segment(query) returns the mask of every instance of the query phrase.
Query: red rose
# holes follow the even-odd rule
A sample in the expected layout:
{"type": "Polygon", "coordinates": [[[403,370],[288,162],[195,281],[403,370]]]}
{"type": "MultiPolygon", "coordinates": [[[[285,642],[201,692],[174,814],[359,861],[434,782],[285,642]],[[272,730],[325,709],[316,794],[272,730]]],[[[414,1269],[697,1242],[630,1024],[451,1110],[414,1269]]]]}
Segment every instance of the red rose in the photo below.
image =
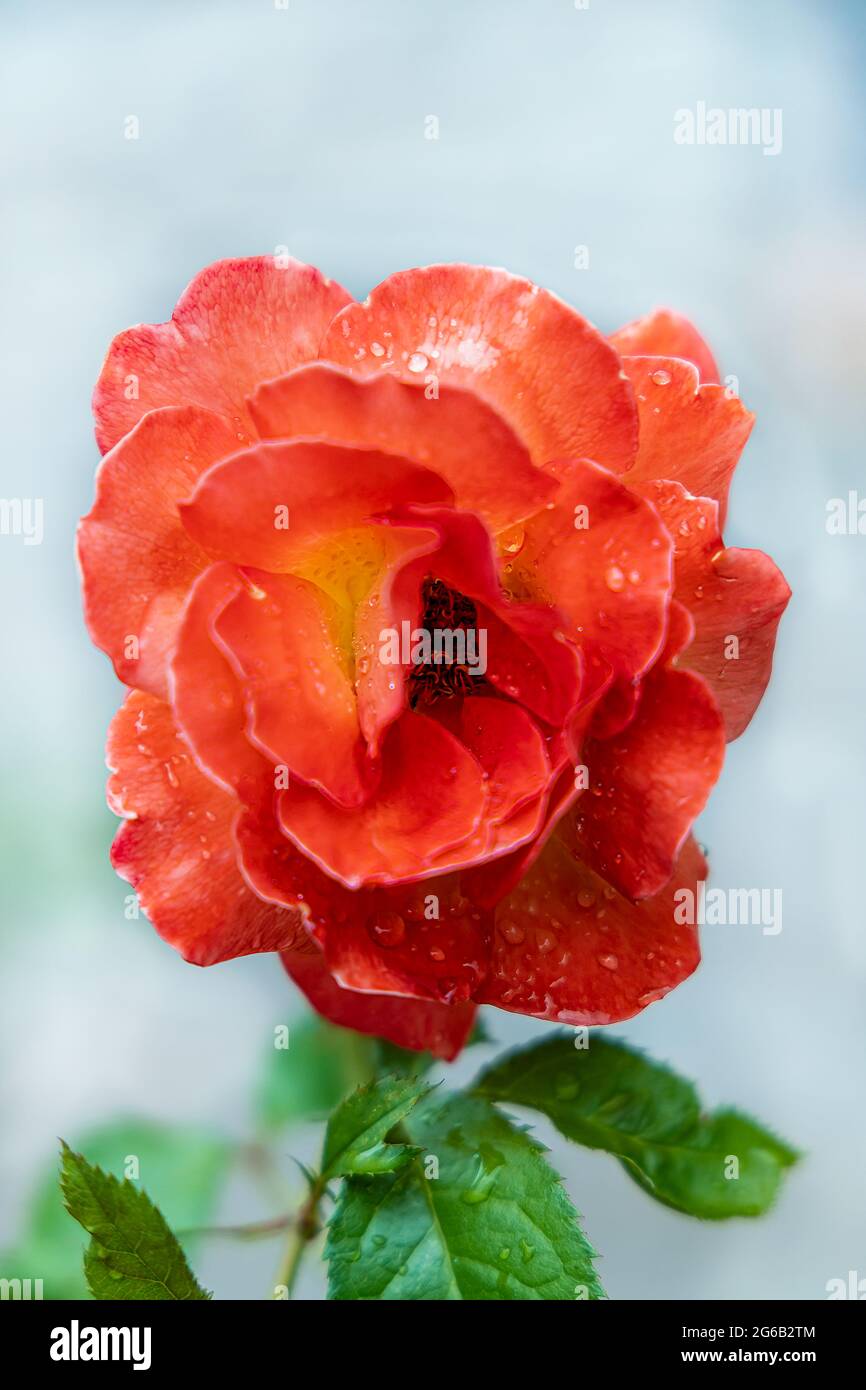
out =
{"type": "Polygon", "coordinates": [[[612,1022],[630,1016],[686,978],[700,959],[695,929],[674,920],[674,893],[706,872],[689,831],[721,769],[725,741],[746,728],[769,678],[775,631],[790,592],[780,572],[762,552],[724,549],[721,533],[729,481],[753,418],[721,385],[707,346],[685,320],[661,311],[606,339],[555,296],[505,272],[454,264],[393,275],[360,304],[310,267],[264,258],[216,263],[193,280],[168,324],[130,329],[113,342],[93,397],[102,462],[94,507],[81,526],[79,547],[89,630],[130,690],[109,734],[109,803],[124,819],[112,857],[162,936],[202,966],[249,952],[276,951],[316,1007],[330,1019],[450,1058],[460,1049],[478,1002],[571,1024],[612,1022]]]}

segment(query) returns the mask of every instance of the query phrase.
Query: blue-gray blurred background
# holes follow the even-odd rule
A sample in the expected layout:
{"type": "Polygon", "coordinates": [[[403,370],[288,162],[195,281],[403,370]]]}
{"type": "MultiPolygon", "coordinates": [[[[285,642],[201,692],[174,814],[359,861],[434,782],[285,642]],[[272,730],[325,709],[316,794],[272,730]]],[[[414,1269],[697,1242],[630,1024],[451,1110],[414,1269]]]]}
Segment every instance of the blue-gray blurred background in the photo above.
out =
{"type": "MultiPolygon", "coordinates": [[[[2,6],[2,152],[6,208],[0,233],[3,430],[0,495],[45,498],[43,545],[0,536],[2,612],[2,934],[0,1247],[24,1240],[25,1204],[54,1161],[57,1134],[76,1139],[123,1112],[243,1137],[250,1132],[249,1096],[275,1027],[301,1008],[274,958],[248,958],[203,971],[184,964],[145,923],[124,917],[127,889],[107,865],[113,819],[103,806],[103,737],[122,690],[83,630],[73,552],[74,522],[90,505],[96,461],[88,399],[110,337],[131,322],[164,320],[191,275],[214,259],[289,248],[362,296],[393,269],[445,259],[501,264],[551,287],[608,332],[661,302],[692,315],[759,419],[734,484],[727,542],[766,548],[787,572],[795,597],[782,626],[773,681],[755,721],[734,747],[701,828],[716,885],[782,887],[785,925],[776,937],[749,926],[704,929],[704,963],[695,978],[618,1031],[698,1080],[708,1103],[732,1102],[754,1112],[808,1152],[768,1219],[706,1226],[654,1205],[606,1158],[551,1141],[615,1298],[824,1298],[827,1280],[866,1274],[862,1173],[866,1170],[864,859],[864,537],[827,535],[826,502],[866,483],[863,464],[866,285],[864,274],[864,6],[857,0],[652,0],[471,0],[211,0],[6,2],[2,6]],[[784,147],[773,157],[756,147],[679,146],[673,140],[675,110],[707,106],[781,108],[784,147]],[[439,140],[424,138],[429,115],[439,118],[439,140]],[[125,139],[128,116],[139,118],[139,139],[125,139]],[[588,248],[589,268],[576,269],[575,247],[588,248]]],[[[197,1265],[218,1297],[262,1298],[272,1282],[280,1246],[206,1242],[197,1265]]],[[[220,1219],[241,1221],[274,1212],[262,1192],[237,1174],[222,1200],[220,1219]]],[[[313,1155],[312,1130],[279,1141],[284,1181],[300,1196],[288,1154],[313,1155]]],[[[487,1025],[502,1043],[545,1027],[492,1012],[487,1025]]],[[[302,1292],[320,1297],[320,1274],[312,1262],[302,1292]]]]}

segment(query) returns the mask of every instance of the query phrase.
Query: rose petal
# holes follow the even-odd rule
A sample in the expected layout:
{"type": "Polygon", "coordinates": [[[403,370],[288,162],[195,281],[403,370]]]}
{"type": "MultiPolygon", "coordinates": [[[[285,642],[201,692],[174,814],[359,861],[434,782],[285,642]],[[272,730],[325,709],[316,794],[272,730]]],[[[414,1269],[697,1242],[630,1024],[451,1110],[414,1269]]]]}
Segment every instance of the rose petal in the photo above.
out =
{"type": "Polygon", "coordinates": [[[108,786],[109,803],[115,812],[128,818],[118,832],[112,848],[112,862],[117,872],[132,885],[146,914],[161,935],[189,961],[202,966],[254,952],[289,950],[304,937],[301,914],[260,901],[249,889],[239,873],[231,827],[239,803],[200,773],[173,723],[169,707],[145,692],[132,691],[115,717],[108,738],[107,761],[112,773],[108,786]]]}
{"type": "Polygon", "coordinates": [[[678,664],[697,672],[709,682],[724,717],[729,741],[736,738],[745,730],[759,704],[770,678],[777,627],[792,592],[776,564],[761,551],[724,547],[719,530],[718,505],[710,499],[692,497],[680,484],[665,481],[645,486],[645,492],[658,509],[675,542],[675,595],[690,610],[694,623],[694,634],[678,664]]]}
{"type": "Polygon", "coordinates": [[[351,676],[334,640],[334,618],[328,598],[312,584],[290,575],[269,574],[259,570],[246,571],[252,590],[242,586],[216,617],[214,625],[217,640],[241,684],[248,719],[247,732],[251,742],[275,764],[285,766],[289,774],[326,793],[344,807],[357,806],[366,796],[370,783],[351,676]]]}
{"type": "MultiPolygon", "coordinates": [[[[341,533],[365,526],[372,514],[410,503],[450,503],[453,499],[450,489],[436,474],[397,456],[320,441],[267,441],[240,452],[211,469],[180,508],[181,519],[188,532],[212,557],[275,572],[296,571],[319,545],[341,533]]],[[[356,598],[370,586],[370,576],[364,573],[365,563],[378,573],[379,555],[369,558],[361,550],[357,563],[350,547],[346,550],[345,565],[359,565],[361,583],[356,598]]],[[[375,530],[368,528],[370,545],[376,545],[375,530]]]]}
{"type": "Polygon", "coordinates": [[[94,392],[93,403],[98,445],[104,453],[128,432],[145,413],[157,407],[196,404],[218,412],[233,431],[254,434],[245,398],[259,384],[317,356],[319,343],[333,315],[351,300],[347,292],[313,268],[289,258],[256,257],[216,262],[196,276],[182,295],[168,323],[133,327],[118,335],[111,345],[94,392]]]}
{"type": "Polygon", "coordinates": [[[476,1013],[476,1006],[471,1003],[445,1004],[345,989],[337,984],[316,948],[313,952],[284,954],[282,958],[286,970],[319,1014],[335,1024],[384,1039],[402,1048],[428,1052],[445,1061],[453,1061],[469,1037],[476,1013]]]}
{"type": "Polygon", "coordinates": [[[446,874],[415,884],[403,884],[387,889],[368,889],[352,895],[353,901],[343,920],[320,923],[313,929],[332,974],[342,987],[455,1004],[468,1001],[476,992],[487,970],[491,919],[462,893],[458,874],[446,874]]]}
{"type": "Polygon", "coordinates": [[[629,467],[637,446],[634,405],[628,383],[623,380],[618,356],[596,329],[556,296],[506,271],[466,265],[438,265],[395,273],[372,291],[365,303],[348,305],[334,320],[323,340],[320,356],[365,377],[391,371],[399,379],[467,386],[502,415],[539,464],[560,456],[589,456],[617,472],[629,467]]]}
{"type": "Polygon", "coordinates": [[[721,385],[699,385],[697,369],[680,359],[664,357],[624,357],[622,366],[634,385],[640,420],[640,444],[636,461],[625,480],[629,487],[659,479],[672,479],[680,482],[693,494],[714,498],[719,502],[722,522],[725,514],[730,481],[754,422],[754,416],[721,385]]]}
{"type": "Polygon", "coordinates": [[[94,506],[78,527],[78,553],[83,577],[85,616],[93,641],[111,657],[120,680],[166,698],[167,659],[176,637],[183,605],[192,582],[208,562],[208,556],[182,527],[176,503],[191,492],[202,473],[237,447],[237,436],[216,414],[193,406],[155,411],[143,419],[104,459],[98,471],[94,506]]]}
{"type": "Polygon", "coordinates": [[[552,481],[532,465],[527,451],[495,411],[469,391],[443,386],[436,396],[429,397],[421,385],[404,384],[390,375],[364,380],[324,363],[304,367],[260,387],[250,400],[250,411],[263,438],[319,437],[361,448],[402,455],[432,469],[451,486],[460,508],[475,512],[495,531],[518,522],[538,510],[555,490],[552,481]]]}
{"type": "Polygon", "coordinates": [[[201,574],[190,592],[182,617],[170,671],[171,702],[175,723],[192,749],[197,765],[211,778],[249,804],[257,804],[260,799],[272,800],[275,786],[273,765],[250,743],[246,735],[247,718],[241,690],[236,675],[215,642],[215,624],[224,610],[244,589],[243,577],[235,567],[219,562],[201,574]]]}
{"type": "Polygon", "coordinates": [[[570,460],[553,465],[561,484],[555,503],[527,523],[525,545],[510,563],[509,586],[516,592],[557,605],[567,618],[566,633],[586,650],[600,653],[627,682],[644,673],[657,657],[663,644],[672,578],[670,537],[652,506],[603,469],[585,460],[570,460]]]}
{"type": "Polygon", "coordinates": [[[699,372],[700,380],[717,384],[721,380],[719,370],[709,347],[694,325],[685,317],[669,309],[657,308],[649,314],[626,325],[611,335],[608,339],[621,356],[659,356],[681,358],[693,364],[699,372]]]}
{"type": "Polygon", "coordinates": [[[458,849],[478,827],[485,802],[483,776],[480,766],[457,739],[434,720],[409,711],[390,728],[383,744],[381,782],[369,801],[356,811],[343,810],[314,790],[294,783],[278,797],[280,829],[324,871],[351,888],[421,877],[430,872],[429,861],[453,849],[455,863],[462,862],[458,849]]]}
{"type": "Polygon", "coordinates": [[[571,853],[558,832],[521,882],[497,909],[490,974],[476,996],[477,1000],[516,1012],[575,1026],[607,1024],[627,1019],[667,993],[695,970],[700,958],[697,929],[675,921],[676,891],[685,887],[696,893],[697,881],[705,877],[707,866],[693,839],[685,842],[674,876],[662,893],[638,905],[623,897],[571,853]]]}
{"type": "Polygon", "coordinates": [[[656,667],[645,680],[637,715],[624,731],[610,740],[588,739],[583,753],[590,775],[590,790],[583,793],[573,813],[576,836],[573,847],[588,864],[616,888],[631,898],[645,898],[658,892],[670,878],[681,846],[719,776],[725,752],[724,726],[719,709],[706,683],[693,673],[656,667]]]}

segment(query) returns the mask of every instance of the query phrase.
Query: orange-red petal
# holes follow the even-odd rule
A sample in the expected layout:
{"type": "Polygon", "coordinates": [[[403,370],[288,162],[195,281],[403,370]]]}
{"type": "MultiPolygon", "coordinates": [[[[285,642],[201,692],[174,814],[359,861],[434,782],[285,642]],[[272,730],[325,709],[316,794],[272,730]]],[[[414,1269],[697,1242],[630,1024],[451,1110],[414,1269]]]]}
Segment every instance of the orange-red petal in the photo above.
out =
{"type": "Polygon", "coordinates": [[[449,503],[454,499],[450,489],[436,474],[398,456],[321,441],[265,441],[235,454],[209,470],[179,512],[189,535],[213,557],[276,572],[287,572],[302,564],[316,545],[335,535],[364,525],[374,513],[410,503],[449,503]]]}
{"type": "Polygon", "coordinates": [[[609,340],[622,356],[659,356],[681,358],[695,365],[702,381],[717,383],[722,379],[710,348],[693,324],[684,316],[669,309],[657,308],[649,314],[626,325],[611,335],[609,340]]]}
{"type": "Polygon", "coordinates": [[[568,460],[553,466],[561,486],[554,503],[527,523],[524,548],[509,563],[511,586],[556,605],[567,618],[566,633],[588,650],[599,652],[621,677],[629,681],[643,673],[657,657],[663,644],[672,579],[672,542],[653,507],[607,471],[586,460],[568,460]]]}
{"type": "Polygon", "coordinates": [[[450,851],[455,865],[462,862],[460,848],[479,826],[485,802],[483,772],[475,757],[436,720],[408,710],[388,731],[382,747],[381,781],[368,802],[358,810],[346,811],[315,790],[296,783],[280,793],[278,801],[280,827],[290,840],[323,870],[350,888],[422,877],[450,851]]]}
{"type": "Polygon", "coordinates": [[[613,739],[588,739],[583,751],[591,783],[559,831],[574,826],[573,848],[594,870],[629,898],[646,898],[658,892],[669,879],[681,847],[716,782],[724,760],[725,736],[722,716],[706,682],[694,673],[658,666],[645,679],[636,718],[613,739]]]}
{"type": "Polygon", "coordinates": [[[634,385],[640,420],[640,441],[636,461],[625,480],[629,486],[661,479],[675,479],[694,494],[717,499],[723,522],[731,479],[755,419],[738,398],[719,384],[699,385],[697,369],[681,359],[666,357],[624,357],[622,366],[634,385]]]}
{"type": "Polygon", "coordinates": [[[238,678],[248,714],[247,733],[250,740],[273,764],[285,766],[287,773],[328,794],[342,806],[354,806],[364,799],[369,783],[351,676],[334,640],[332,604],[322,592],[304,579],[252,569],[245,571],[251,587],[241,586],[215,619],[214,630],[220,646],[238,678]]]}
{"type": "Polygon", "coordinates": [[[476,1001],[572,1026],[609,1024],[627,1019],[667,993],[695,970],[700,958],[697,928],[675,920],[676,892],[684,887],[695,894],[697,881],[705,877],[706,865],[693,839],[685,843],[673,877],[662,893],[637,905],[621,895],[572,853],[557,831],[521,882],[497,908],[489,977],[476,994],[476,1001]]]}
{"type": "Polygon", "coordinates": [[[348,305],[333,321],[323,341],[320,356],[365,377],[391,372],[400,380],[466,386],[494,408],[516,432],[538,465],[561,456],[589,456],[615,471],[624,471],[633,459],[636,445],[636,419],[631,390],[621,374],[618,354],[589,322],[553,294],[503,270],[461,264],[432,266],[399,272],[382,282],[362,304],[348,305]]]}
{"type": "Polygon", "coordinates": [[[364,449],[399,454],[433,470],[451,486],[459,507],[475,512],[495,531],[518,522],[539,509],[555,490],[554,483],[532,464],[524,446],[494,410],[471,391],[445,385],[433,396],[420,385],[404,383],[390,375],[363,379],[330,365],[320,363],[307,366],[260,387],[251,399],[249,408],[263,438],[318,437],[364,449]]]}
{"type": "Polygon", "coordinates": [[[93,395],[97,440],[103,453],[125,435],[145,413],[157,407],[195,404],[218,412],[235,432],[254,433],[245,398],[260,383],[317,357],[319,344],[332,316],[352,299],[345,290],[316,270],[288,257],[255,257],[215,262],[192,279],[167,323],[135,326],[118,335],[111,344],[93,395]]]}
{"type": "Polygon", "coordinates": [[[166,698],[167,664],[190,585],[208,562],[208,556],[182,527],[176,503],[191,492],[206,469],[237,447],[237,435],[213,412],[195,407],[161,409],[145,417],[103,460],[97,475],[95,504],[81,523],[78,534],[78,552],[83,578],[85,615],[93,641],[110,656],[121,681],[166,698]]]}
{"type": "Polygon", "coordinates": [[[782,574],[771,558],[761,551],[724,547],[719,528],[718,505],[710,499],[691,496],[679,483],[663,481],[642,488],[661,514],[675,542],[675,597],[691,611],[695,629],[677,664],[697,672],[707,680],[724,715],[729,741],[739,736],[749,724],[770,679],[777,627],[792,592],[782,574]]]}
{"type": "Polygon", "coordinates": [[[341,987],[334,978],[318,950],[283,954],[282,960],[288,973],[320,1015],[338,1025],[381,1038],[406,1049],[429,1052],[444,1061],[451,1061],[459,1054],[471,1031],[477,1008],[473,1003],[444,1004],[428,1000],[411,999],[387,994],[363,992],[341,987]]]}
{"type": "Polygon", "coordinates": [[[258,803],[261,797],[272,801],[274,789],[274,768],[246,737],[246,712],[238,679],[215,641],[215,624],[223,611],[244,588],[242,576],[236,568],[221,562],[209,567],[195,582],[186,603],[172,659],[170,677],[171,701],[174,720],[191,748],[198,764],[208,775],[248,803],[258,803]]]}
{"type": "Polygon", "coordinates": [[[112,846],[112,862],[117,872],[131,883],[147,916],[162,936],[189,961],[202,966],[256,952],[291,950],[304,936],[300,912],[261,901],[252,893],[239,872],[231,828],[239,803],[198,770],[164,703],[145,692],[131,691],[112,723],[107,744],[107,761],[112,773],[108,786],[109,805],[126,819],[112,846]]]}

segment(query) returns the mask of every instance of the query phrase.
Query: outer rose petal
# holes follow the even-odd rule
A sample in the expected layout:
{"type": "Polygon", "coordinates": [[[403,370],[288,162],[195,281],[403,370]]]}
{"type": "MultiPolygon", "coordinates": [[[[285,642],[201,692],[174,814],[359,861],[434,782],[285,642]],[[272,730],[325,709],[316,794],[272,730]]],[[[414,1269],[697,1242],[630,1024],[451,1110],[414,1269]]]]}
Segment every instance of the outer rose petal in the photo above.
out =
{"type": "Polygon", "coordinates": [[[658,892],[670,878],[681,846],[707,800],[721,770],[725,749],[724,722],[707,684],[693,673],[656,667],[645,682],[637,716],[623,732],[609,740],[588,740],[583,753],[590,774],[590,792],[584,792],[573,812],[577,836],[573,847],[606,881],[631,898],[646,898],[658,892]]]}
{"type": "Polygon", "coordinates": [[[682,358],[696,366],[702,382],[720,382],[719,370],[709,347],[694,325],[685,317],[669,309],[659,308],[645,316],[632,322],[610,335],[609,340],[622,356],[658,356],[682,358]]]}
{"type": "Polygon", "coordinates": [[[239,804],[199,772],[174,726],[169,707],[145,692],[132,691],[115,717],[108,737],[107,762],[113,773],[107,788],[112,809],[128,818],[118,832],[112,848],[112,865],[135,889],[144,910],[160,934],[189,961],[202,966],[256,952],[290,950],[304,938],[301,913],[261,901],[247,887],[238,868],[231,826],[239,804]]]}
{"type": "Polygon", "coordinates": [[[467,386],[499,412],[523,440],[538,465],[560,456],[590,456],[618,473],[630,465],[636,448],[636,419],[631,391],[621,375],[619,357],[594,327],[556,296],[503,270],[458,264],[412,269],[391,276],[374,289],[364,303],[348,305],[332,322],[318,355],[366,377],[388,371],[405,381],[422,380],[431,373],[441,383],[467,386]]]}
{"type": "Polygon", "coordinates": [[[430,872],[430,864],[451,849],[460,863],[459,849],[479,826],[485,802],[482,767],[460,742],[435,720],[408,711],[389,730],[382,749],[382,777],[377,790],[365,806],[349,812],[342,809],[317,792],[292,782],[278,797],[280,827],[293,843],[323,870],[350,888],[420,877],[430,872]]]}
{"type": "Polygon", "coordinates": [[[254,433],[244,398],[259,384],[317,356],[319,342],[332,316],[352,299],[346,291],[313,268],[287,258],[284,268],[271,256],[216,262],[198,274],[184,291],[168,323],[132,327],[114,338],[95,389],[93,401],[97,440],[103,453],[112,446],[148,411],[160,406],[196,404],[219,412],[235,432],[254,433]]]}
{"type": "Polygon", "coordinates": [[[216,638],[240,681],[248,714],[249,740],[275,764],[282,764],[305,782],[324,791],[342,806],[358,805],[365,797],[369,782],[364,763],[365,755],[352,683],[334,640],[332,604],[316,586],[293,576],[249,570],[248,575],[255,592],[242,587],[214,620],[216,638]]]}
{"type": "Polygon", "coordinates": [[[539,513],[526,527],[525,544],[509,565],[513,590],[555,603],[568,619],[567,633],[586,647],[601,653],[627,681],[642,674],[658,656],[663,643],[672,576],[672,542],[654,509],[605,470],[586,460],[571,460],[553,465],[561,484],[554,506],[539,513]]]}
{"type": "Polygon", "coordinates": [[[625,480],[628,486],[660,479],[675,479],[695,494],[717,499],[723,522],[731,478],[754,422],[754,416],[720,385],[699,385],[697,369],[680,359],[661,357],[624,357],[622,366],[634,385],[640,419],[640,444],[636,461],[625,480]]]}
{"type": "Polygon", "coordinates": [[[451,1061],[459,1054],[471,1031],[477,1008],[473,1003],[447,1004],[344,989],[335,981],[318,950],[312,952],[283,954],[282,959],[287,971],[319,1014],[336,1024],[387,1040],[403,1048],[428,1052],[445,1061],[451,1061]]]}
{"type": "Polygon", "coordinates": [[[324,951],[328,967],[339,986],[351,990],[452,1003],[469,1000],[487,969],[490,917],[462,893],[458,874],[443,875],[420,882],[350,891],[318,870],[277,832],[270,819],[245,812],[237,821],[236,834],[244,877],[264,900],[291,905],[303,902],[309,929],[324,951]]]}
{"type": "Polygon", "coordinates": [[[738,737],[747,727],[761,699],[770,678],[777,627],[792,592],[774,561],[761,551],[733,548],[725,549],[720,535],[717,504],[710,499],[693,497],[675,482],[658,482],[641,488],[657,507],[675,541],[675,595],[692,613],[695,634],[677,664],[697,672],[708,681],[724,717],[729,741],[738,737]],[[731,657],[730,638],[737,638],[736,658],[731,657]]]}
{"type": "Polygon", "coordinates": [[[660,895],[636,905],[620,895],[572,854],[557,832],[517,888],[497,908],[490,975],[475,999],[512,1011],[573,1025],[609,1024],[629,1018],[679,984],[696,968],[700,957],[697,929],[675,921],[675,891],[684,887],[696,892],[696,882],[706,876],[706,864],[693,839],[684,844],[673,879],[660,895]]]}
{"type": "Polygon", "coordinates": [[[111,657],[120,680],[166,697],[166,662],[177,633],[182,608],[192,582],[209,561],[207,555],[181,526],[176,502],[191,492],[202,473],[216,461],[237,448],[237,435],[213,412],[193,407],[158,410],[145,417],[104,459],[98,471],[94,506],[78,527],[78,553],[83,576],[85,615],[93,641],[111,657]],[[139,656],[135,660],[126,654],[130,637],[138,638],[139,656]]]}
{"type": "Polygon", "coordinates": [[[314,364],[262,385],[250,400],[250,410],[263,438],[318,437],[357,447],[400,454],[432,469],[451,486],[460,508],[475,512],[495,531],[520,521],[537,511],[556,489],[552,481],[532,465],[527,451],[499,415],[470,391],[446,387],[429,399],[422,384],[405,384],[389,375],[364,380],[325,364],[314,364]]]}
{"type": "Polygon", "coordinates": [[[465,1002],[474,996],[487,969],[491,920],[459,892],[457,875],[446,875],[419,885],[402,886],[356,896],[359,902],[345,920],[316,930],[316,936],[323,948],[329,969],[342,987],[432,1000],[449,1004],[465,1002]],[[424,905],[433,894],[440,917],[425,917],[424,905]]]}
{"type": "Polygon", "coordinates": [[[180,506],[180,516],[189,534],[214,557],[281,573],[298,568],[316,546],[340,532],[363,526],[374,512],[409,503],[451,503],[454,497],[446,483],[435,474],[401,457],[324,442],[326,441],[267,441],[235,454],[209,470],[190,499],[180,506]]]}

